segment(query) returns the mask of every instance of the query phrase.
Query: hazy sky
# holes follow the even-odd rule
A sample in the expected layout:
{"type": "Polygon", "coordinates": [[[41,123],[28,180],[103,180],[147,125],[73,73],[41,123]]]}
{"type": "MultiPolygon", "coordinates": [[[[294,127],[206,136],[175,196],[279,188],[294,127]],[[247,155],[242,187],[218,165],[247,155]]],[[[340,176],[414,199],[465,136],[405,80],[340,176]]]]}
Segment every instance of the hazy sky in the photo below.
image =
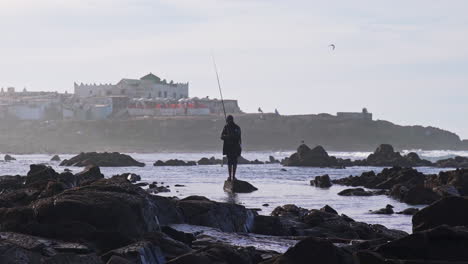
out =
{"type": "Polygon", "coordinates": [[[73,82],[98,83],[115,83],[123,77],[138,78],[151,71],[160,77],[182,82],[190,82],[190,95],[217,97],[218,92],[210,55],[211,49],[215,52],[220,71],[225,97],[238,99],[243,110],[254,111],[260,106],[266,111],[273,111],[276,107],[283,114],[316,113],[344,111],[358,111],[365,106],[379,119],[388,120],[398,124],[415,124],[436,126],[456,132],[463,138],[468,138],[468,15],[468,0],[397,0],[387,1],[365,0],[322,1],[300,0],[118,0],[0,0],[0,86],[26,87],[30,90],[73,91],[73,82]],[[327,46],[332,43],[337,44],[334,52],[327,46]]]}

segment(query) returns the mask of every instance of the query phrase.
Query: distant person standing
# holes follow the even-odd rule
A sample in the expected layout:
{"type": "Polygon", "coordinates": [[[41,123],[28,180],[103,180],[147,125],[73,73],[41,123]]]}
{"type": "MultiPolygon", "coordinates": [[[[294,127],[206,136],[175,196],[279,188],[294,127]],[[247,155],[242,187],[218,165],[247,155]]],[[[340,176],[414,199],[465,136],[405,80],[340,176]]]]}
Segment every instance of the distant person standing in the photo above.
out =
{"type": "Polygon", "coordinates": [[[223,147],[223,155],[227,155],[228,167],[228,172],[229,174],[228,181],[234,181],[236,178],[236,174],[238,158],[241,154],[242,149],[241,148],[241,130],[239,126],[234,123],[234,119],[232,115],[228,115],[226,119],[226,124],[221,134],[221,138],[224,142],[223,147]]]}

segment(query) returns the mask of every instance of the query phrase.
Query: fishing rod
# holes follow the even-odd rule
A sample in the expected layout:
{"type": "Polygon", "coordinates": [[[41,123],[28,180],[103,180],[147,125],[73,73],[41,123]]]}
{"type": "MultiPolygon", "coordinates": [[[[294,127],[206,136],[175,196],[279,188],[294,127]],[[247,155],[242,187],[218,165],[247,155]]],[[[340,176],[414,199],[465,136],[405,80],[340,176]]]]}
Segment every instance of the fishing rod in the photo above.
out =
{"type": "Polygon", "coordinates": [[[224,101],[221,87],[219,75],[215,59],[213,52],[212,54],[212,58],[214,67],[216,74],[218,86],[221,98],[225,120],[227,119],[227,116],[224,101]]]}

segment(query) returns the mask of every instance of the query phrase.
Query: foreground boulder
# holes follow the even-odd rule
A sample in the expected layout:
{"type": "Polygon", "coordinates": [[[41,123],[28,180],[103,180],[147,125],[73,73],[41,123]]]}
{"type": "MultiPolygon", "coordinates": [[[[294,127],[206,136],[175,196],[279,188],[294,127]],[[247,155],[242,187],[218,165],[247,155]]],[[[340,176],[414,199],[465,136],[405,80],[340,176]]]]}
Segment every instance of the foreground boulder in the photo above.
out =
{"type": "Polygon", "coordinates": [[[102,167],[131,167],[135,166],[138,167],[142,167],[146,164],[134,160],[131,156],[123,154],[116,152],[110,153],[106,152],[102,153],[92,152],[87,153],[82,153],[68,160],[63,160],[60,164],[60,166],[72,166],[83,167],[92,165],[102,167]]]}
{"type": "Polygon", "coordinates": [[[172,159],[165,162],[160,160],[156,161],[154,164],[154,166],[194,166],[198,165],[195,163],[197,162],[191,161],[184,162],[186,161],[176,159],[172,159]]]}
{"type": "Polygon", "coordinates": [[[310,149],[307,145],[303,144],[298,147],[297,152],[291,155],[290,157],[283,160],[282,163],[285,166],[293,166],[316,167],[339,167],[351,165],[353,163],[349,160],[338,159],[332,156],[329,156],[322,146],[318,146],[312,149],[310,149]]]}
{"type": "Polygon", "coordinates": [[[414,215],[412,219],[413,227],[413,231],[421,231],[429,229],[434,228],[441,225],[456,226],[468,226],[468,199],[464,197],[446,197],[422,209],[414,215]]]}
{"type": "Polygon", "coordinates": [[[310,183],[313,187],[314,186],[321,188],[328,188],[332,186],[329,175],[327,173],[326,175],[318,176],[315,177],[314,180],[311,180],[310,183]]]}
{"type": "Polygon", "coordinates": [[[249,182],[236,179],[232,181],[230,180],[226,180],[223,187],[224,191],[232,193],[250,193],[255,191],[258,190],[256,187],[249,183],[249,182]]]}

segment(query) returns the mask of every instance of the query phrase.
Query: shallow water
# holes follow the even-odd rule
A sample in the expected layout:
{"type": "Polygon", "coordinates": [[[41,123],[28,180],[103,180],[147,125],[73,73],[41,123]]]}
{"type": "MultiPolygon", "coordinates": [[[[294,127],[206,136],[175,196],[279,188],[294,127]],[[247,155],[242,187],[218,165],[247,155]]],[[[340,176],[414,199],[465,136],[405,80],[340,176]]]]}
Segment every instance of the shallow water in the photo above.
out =
{"type": "MultiPolygon", "coordinates": [[[[377,173],[384,168],[370,167],[351,167],[344,169],[314,168],[302,168],[288,167],[283,172],[280,164],[254,165],[240,165],[238,169],[238,178],[248,181],[258,188],[258,191],[248,194],[230,195],[224,192],[222,187],[227,175],[227,168],[218,165],[208,166],[178,167],[155,167],[151,165],[158,159],[164,160],[173,159],[192,160],[196,161],[202,157],[209,157],[214,156],[221,158],[220,153],[165,153],[143,154],[132,153],[132,156],[139,161],[146,163],[146,167],[106,168],[100,168],[107,177],[126,172],[132,172],[140,175],[143,181],[151,182],[156,181],[170,186],[171,192],[160,194],[166,196],[174,196],[182,198],[192,195],[201,195],[217,201],[232,202],[244,205],[248,208],[261,208],[260,214],[269,214],[277,206],[288,204],[294,204],[309,209],[320,208],[327,204],[336,209],[339,213],[343,213],[359,221],[373,224],[377,223],[392,228],[411,232],[411,216],[399,215],[377,215],[369,214],[369,210],[374,210],[382,208],[389,204],[393,205],[396,212],[411,206],[385,196],[357,197],[346,197],[338,196],[337,193],[349,187],[335,185],[327,189],[321,189],[310,186],[310,180],[319,175],[328,174],[333,180],[351,175],[359,175],[365,171],[373,170],[377,173]],[[175,184],[181,184],[187,187],[174,187],[175,184]],[[261,206],[269,203],[268,207],[261,206]]],[[[0,175],[25,175],[29,169],[29,165],[35,163],[47,163],[52,166],[58,171],[63,171],[64,167],[58,167],[58,162],[50,162],[51,155],[35,154],[33,155],[14,155],[17,161],[9,162],[0,162],[0,175]]],[[[243,157],[251,160],[256,158],[265,162],[270,154],[279,159],[288,156],[292,152],[278,152],[274,153],[262,152],[246,152],[243,157]]],[[[432,161],[438,159],[437,154],[442,158],[458,155],[468,156],[468,152],[452,152],[448,151],[430,152],[421,152],[423,158],[430,157],[432,161]]],[[[343,158],[360,159],[365,157],[370,153],[360,152],[333,152],[329,154],[343,158]]],[[[417,169],[425,174],[437,173],[443,169],[422,167],[417,169]]],[[[75,172],[79,172],[83,168],[68,168],[75,172]]],[[[60,158],[69,158],[74,155],[64,154],[60,158]]]]}

